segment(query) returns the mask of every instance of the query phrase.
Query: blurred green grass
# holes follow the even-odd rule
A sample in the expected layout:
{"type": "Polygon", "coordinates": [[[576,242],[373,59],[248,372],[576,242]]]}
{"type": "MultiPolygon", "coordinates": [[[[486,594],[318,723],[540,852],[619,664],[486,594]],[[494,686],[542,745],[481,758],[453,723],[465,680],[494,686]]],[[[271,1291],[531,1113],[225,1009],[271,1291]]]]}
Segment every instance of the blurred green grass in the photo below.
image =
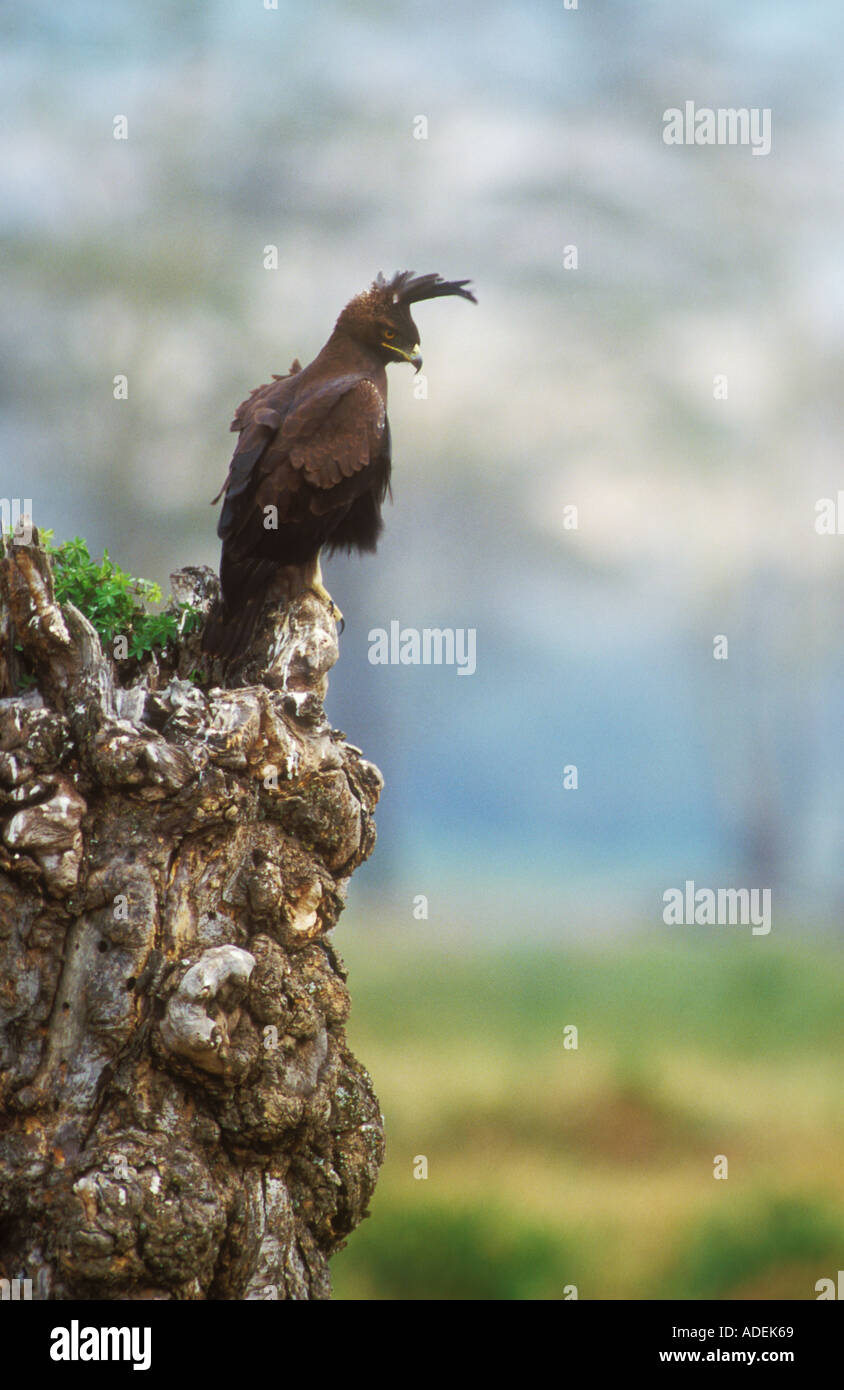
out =
{"type": "Polygon", "coordinates": [[[842,1122],[844,1039],[841,1023],[844,950],[810,938],[805,947],[723,937],[610,945],[594,950],[535,948],[418,954],[418,944],[388,932],[340,934],[352,991],[351,1047],[370,1071],[386,1117],[388,1153],[368,1219],[332,1264],[337,1299],[562,1299],[567,1285],[577,1285],[579,1298],[814,1299],[817,1279],[834,1275],[844,1259],[844,1143],[842,1122]],[[715,1180],[712,1165],[720,1153],[730,1162],[727,1180],[715,1180]],[[578,1026],[578,1049],[563,1047],[565,1026],[578,1026]],[[414,1179],[414,1159],[427,1158],[428,1178],[414,1179]]]}

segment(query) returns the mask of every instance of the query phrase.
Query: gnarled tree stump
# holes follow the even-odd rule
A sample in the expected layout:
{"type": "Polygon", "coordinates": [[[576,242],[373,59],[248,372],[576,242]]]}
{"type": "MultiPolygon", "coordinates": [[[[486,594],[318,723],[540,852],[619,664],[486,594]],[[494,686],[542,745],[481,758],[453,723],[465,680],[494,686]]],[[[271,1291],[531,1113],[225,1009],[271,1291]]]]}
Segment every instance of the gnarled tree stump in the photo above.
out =
{"type": "MultiPolygon", "coordinates": [[[[330,941],[350,876],[372,850],[380,774],[323,717],[326,673],[338,657],[334,623],[311,594],[267,617],[235,689],[186,678],[203,665],[196,634],[123,676],[80,611],[55,602],[49,561],[35,534],[28,543],[6,542],[0,576],[0,1278],[32,1280],[33,1298],[222,1299],[329,1297],[329,1259],[365,1214],[383,1152],[383,1123],[368,1074],[347,1049],[343,1027],[350,1006],[343,967],[330,941]],[[35,674],[34,687],[15,693],[23,668],[35,674]]],[[[218,592],[213,572],[197,568],[174,575],[174,592],[207,613],[218,592]]]]}

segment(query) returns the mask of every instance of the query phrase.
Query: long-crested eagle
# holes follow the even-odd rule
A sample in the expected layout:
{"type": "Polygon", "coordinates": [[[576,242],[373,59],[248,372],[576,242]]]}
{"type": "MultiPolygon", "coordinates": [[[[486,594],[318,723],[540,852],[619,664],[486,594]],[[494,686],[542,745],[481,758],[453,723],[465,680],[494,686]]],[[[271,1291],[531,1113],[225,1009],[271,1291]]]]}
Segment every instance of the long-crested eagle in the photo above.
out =
{"type": "Polygon", "coordinates": [[[389,489],[391,469],[390,433],[386,410],[387,392],[386,365],[405,361],[420,370],[419,335],[409,309],[415,302],[456,295],[477,303],[465,280],[446,281],[437,274],[417,276],[407,270],[386,281],[380,272],[370,289],[352,299],[341,312],[328,342],[306,368],[294,361],[290,374],[256,388],[237,410],[231,428],[240,435],[224,485],[214,502],[225,496],[217,531],[223,542],[220,569],[222,600],[206,624],[202,645],[207,652],[230,660],[244,654],[267,596],[285,600],[310,589],[325,601],[338,621],[342,616],[322,584],[320,550],[374,551],[382,528],[381,506],[389,489]]]}

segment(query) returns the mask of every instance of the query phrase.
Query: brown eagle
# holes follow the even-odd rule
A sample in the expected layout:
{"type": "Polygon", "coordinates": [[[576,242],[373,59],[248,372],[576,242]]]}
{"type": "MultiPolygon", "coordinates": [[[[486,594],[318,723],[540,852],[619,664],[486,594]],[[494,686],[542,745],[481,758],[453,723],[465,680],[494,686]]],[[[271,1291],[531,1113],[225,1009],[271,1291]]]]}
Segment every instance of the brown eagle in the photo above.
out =
{"type": "Polygon", "coordinates": [[[387,392],[386,365],[405,360],[420,370],[419,336],[410,311],[411,304],[453,294],[477,303],[465,280],[445,281],[437,273],[418,276],[407,270],[386,281],[380,273],[369,290],[353,298],[341,312],[328,342],[306,368],[294,361],[290,374],[255,389],[237,411],[231,429],[240,435],[224,485],[214,502],[225,496],[217,531],[223,542],[220,569],[222,602],[209,618],[203,637],[204,651],[230,660],[242,655],[249,644],[266,597],[287,600],[309,589],[325,600],[337,621],[343,618],[321,581],[320,549],[374,551],[382,528],[381,507],[389,488],[391,468],[390,433],[386,410],[387,392]]]}

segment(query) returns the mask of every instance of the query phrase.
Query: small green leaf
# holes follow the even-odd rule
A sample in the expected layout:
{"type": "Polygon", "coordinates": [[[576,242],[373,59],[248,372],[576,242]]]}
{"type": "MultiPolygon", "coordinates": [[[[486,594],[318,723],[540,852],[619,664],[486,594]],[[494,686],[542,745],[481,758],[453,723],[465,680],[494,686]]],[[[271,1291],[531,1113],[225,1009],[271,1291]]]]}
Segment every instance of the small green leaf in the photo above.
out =
{"type": "Polygon", "coordinates": [[[100,562],[92,560],[86,540],[76,537],[55,548],[51,543],[52,532],[42,531],[52,563],[56,598],[60,603],[71,602],[88,618],[103,641],[109,645],[118,633],[128,638],[130,657],[140,659],[178,637],[196,630],[201,623],[201,615],[187,604],[179,604],[176,612],[148,613],[144,605],[162,602],[162,590],[156,582],[132,577],[111,560],[106,549],[100,562]]]}

